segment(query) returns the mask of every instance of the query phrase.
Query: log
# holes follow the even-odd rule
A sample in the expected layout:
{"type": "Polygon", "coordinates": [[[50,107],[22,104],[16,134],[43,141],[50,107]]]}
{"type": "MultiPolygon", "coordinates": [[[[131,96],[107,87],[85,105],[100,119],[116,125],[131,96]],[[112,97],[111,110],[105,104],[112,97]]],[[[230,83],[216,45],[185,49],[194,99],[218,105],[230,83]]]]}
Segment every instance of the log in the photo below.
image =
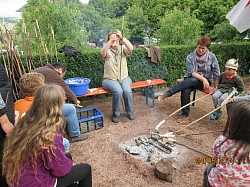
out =
{"type": "Polygon", "coordinates": [[[173,158],[163,158],[155,164],[155,168],[154,172],[157,177],[162,180],[164,180],[168,182],[172,183],[172,178],[173,180],[174,171],[176,170],[176,166],[175,168],[173,158]]]}

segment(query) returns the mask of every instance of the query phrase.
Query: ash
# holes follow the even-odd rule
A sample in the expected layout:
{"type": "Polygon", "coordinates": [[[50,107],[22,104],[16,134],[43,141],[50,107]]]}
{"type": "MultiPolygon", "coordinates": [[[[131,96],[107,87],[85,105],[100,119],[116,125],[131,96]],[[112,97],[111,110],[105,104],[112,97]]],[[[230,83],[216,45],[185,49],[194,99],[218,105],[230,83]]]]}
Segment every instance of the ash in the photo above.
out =
{"type": "Polygon", "coordinates": [[[177,157],[180,153],[182,151],[178,145],[178,147],[175,145],[165,140],[161,140],[154,134],[149,135],[151,136],[144,136],[146,135],[136,137],[131,140],[126,141],[123,143],[119,145],[122,149],[129,153],[132,156],[140,160],[145,163],[153,165],[163,158],[172,158],[174,162],[175,160],[176,162],[177,157]]]}

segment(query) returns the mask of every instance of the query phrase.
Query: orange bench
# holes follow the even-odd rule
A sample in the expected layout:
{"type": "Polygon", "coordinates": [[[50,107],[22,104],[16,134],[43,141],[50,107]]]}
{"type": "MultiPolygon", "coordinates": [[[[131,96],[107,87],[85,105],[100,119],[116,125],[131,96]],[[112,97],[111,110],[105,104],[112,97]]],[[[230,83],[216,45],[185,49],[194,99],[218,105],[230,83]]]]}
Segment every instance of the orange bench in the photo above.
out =
{"type": "MultiPolygon", "coordinates": [[[[145,92],[146,98],[146,103],[149,107],[148,100],[150,98],[152,98],[152,106],[150,107],[154,107],[154,86],[156,85],[165,84],[166,82],[165,80],[159,79],[152,79],[150,83],[146,82],[148,81],[143,81],[133,82],[132,85],[132,89],[143,88],[147,89],[146,90],[145,92]]],[[[102,87],[98,87],[100,88],[93,88],[89,89],[88,93],[80,96],[76,96],[79,98],[83,97],[99,95],[103,94],[107,94],[110,92],[102,87]]]]}

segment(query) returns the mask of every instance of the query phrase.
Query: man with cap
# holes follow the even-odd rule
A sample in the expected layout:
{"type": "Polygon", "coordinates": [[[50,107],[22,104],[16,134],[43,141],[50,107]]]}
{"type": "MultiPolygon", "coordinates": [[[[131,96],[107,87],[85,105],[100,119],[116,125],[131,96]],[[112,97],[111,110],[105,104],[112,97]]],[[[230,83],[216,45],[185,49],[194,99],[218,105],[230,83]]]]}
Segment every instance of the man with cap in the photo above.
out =
{"type": "MultiPolygon", "coordinates": [[[[220,75],[219,84],[218,88],[212,96],[214,106],[216,108],[220,107],[222,103],[229,95],[233,90],[233,86],[236,90],[237,88],[238,93],[242,93],[244,89],[244,85],[243,81],[237,73],[238,67],[238,60],[233,59],[229,59],[226,63],[225,68],[225,72],[224,72],[220,75]]],[[[218,109],[210,115],[210,119],[213,120],[217,120],[221,118],[222,114],[222,113],[221,109],[218,109]]]]}

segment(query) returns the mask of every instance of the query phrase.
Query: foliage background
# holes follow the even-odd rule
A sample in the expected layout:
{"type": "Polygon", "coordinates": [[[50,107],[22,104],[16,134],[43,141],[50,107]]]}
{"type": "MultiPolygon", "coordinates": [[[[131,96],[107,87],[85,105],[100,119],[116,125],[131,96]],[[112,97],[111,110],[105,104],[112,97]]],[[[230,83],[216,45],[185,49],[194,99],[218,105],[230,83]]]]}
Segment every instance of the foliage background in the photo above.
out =
{"type": "MultiPolygon", "coordinates": [[[[100,49],[88,47],[90,41],[97,43],[100,39],[104,42],[108,33],[117,29],[122,30],[124,36],[131,40],[135,46],[143,41],[145,37],[149,37],[149,45],[152,38],[157,38],[157,45],[161,47],[163,54],[162,62],[158,64],[151,63],[143,49],[135,49],[133,54],[128,59],[129,72],[132,79],[136,81],[154,78],[166,79],[169,86],[175,84],[176,79],[185,75],[185,60],[187,55],[195,49],[198,38],[202,35],[208,35],[214,43],[210,48],[216,55],[221,65],[222,71],[226,61],[230,58],[238,58],[241,65],[239,71],[240,75],[243,75],[249,71],[249,42],[243,42],[243,38],[248,35],[248,31],[240,33],[233,27],[225,17],[227,14],[239,0],[182,0],[178,1],[164,0],[89,0],[89,4],[85,5],[78,0],[55,0],[51,1],[45,0],[29,0],[25,10],[15,29],[6,35],[1,32],[1,47],[6,49],[9,53],[7,63],[14,63],[10,65],[6,68],[17,82],[22,73],[33,68],[58,61],[64,62],[68,68],[67,77],[87,77],[91,79],[91,87],[100,87],[103,74],[103,62],[100,56],[100,49]],[[68,58],[62,54],[58,54],[58,49],[64,45],[70,45],[83,52],[83,56],[72,58],[68,58]],[[12,53],[15,44],[18,44],[18,51],[23,51],[24,55],[20,57],[16,54],[12,53]],[[22,64],[25,67],[23,72],[18,69],[22,68],[22,64]]],[[[99,47],[104,43],[99,44],[99,47]]]]}
{"type": "MultiPolygon", "coordinates": [[[[134,82],[144,80],[158,78],[166,80],[168,86],[176,85],[176,79],[181,78],[185,75],[186,71],[186,59],[187,55],[196,49],[196,45],[173,45],[169,46],[162,47],[163,56],[162,57],[162,61],[158,64],[153,63],[148,57],[145,49],[141,48],[135,48],[131,56],[127,58],[128,63],[129,75],[134,82]]],[[[84,52],[82,56],[72,57],[68,57],[61,53],[58,57],[58,61],[65,63],[67,67],[67,71],[65,79],[73,77],[85,77],[91,79],[90,87],[101,87],[101,84],[103,76],[103,61],[100,55],[100,50],[97,49],[92,51],[84,52]]],[[[250,50],[250,46],[248,42],[242,42],[240,43],[214,44],[210,46],[210,51],[215,53],[220,65],[221,71],[224,71],[224,67],[227,60],[231,58],[239,59],[239,69],[238,71],[239,75],[245,75],[249,73],[250,65],[250,55],[249,57],[250,50]]],[[[34,57],[35,66],[38,67],[42,65],[39,62],[39,56],[34,57]]],[[[25,60],[23,57],[23,61],[25,65],[25,60]]]]}
{"type": "Polygon", "coordinates": [[[26,42],[21,41],[17,43],[24,51],[29,45],[32,54],[43,53],[56,53],[55,48],[59,48],[65,45],[71,45],[77,48],[83,48],[86,42],[93,42],[97,43],[99,39],[106,39],[107,34],[112,31],[119,29],[123,31],[124,35],[136,44],[145,37],[161,39],[159,45],[182,45],[191,44],[198,40],[200,35],[208,35],[214,42],[230,42],[233,40],[242,41],[248,32],[239,33],[229,22],[224,16],[228,13],[239,0],[181,0],[179,1],[165,0],[89,0],[89,4],[83,4],[78,0],[52,0],[54,1],[42,0],[38,1],[34,0],[29,0],[27,4],[25,12],[22,13],[22,19],[20,19],[14,32],[27,40],[26,42]]]}

